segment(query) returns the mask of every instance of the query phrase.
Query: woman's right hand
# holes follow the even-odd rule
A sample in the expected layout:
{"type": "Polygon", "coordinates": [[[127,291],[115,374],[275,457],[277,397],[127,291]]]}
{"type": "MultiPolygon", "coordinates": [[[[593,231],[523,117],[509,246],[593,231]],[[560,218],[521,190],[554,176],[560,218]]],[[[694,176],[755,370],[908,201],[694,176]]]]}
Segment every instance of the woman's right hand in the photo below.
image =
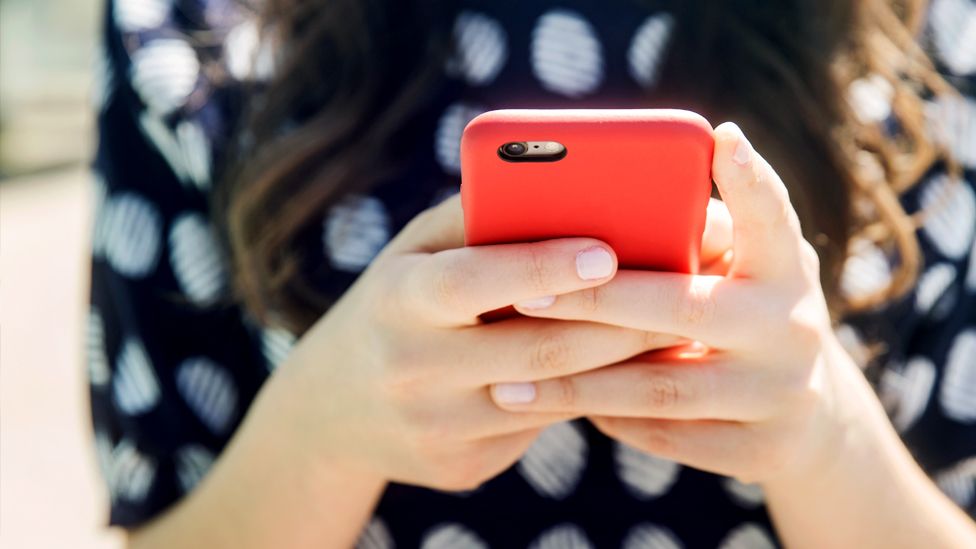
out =
{"type": "Polygon", "coordinates": [[[367,473],[375,478],[445,490],[470,490],[514,464],[546,425],[571,418],[563,414],[528,414],[505,412],[493,403],[489,391],[493,384],[556,378],[618,362],[649,350],[683,343],[678,337],[583,322],[556,321],[517,317],[491,323],[480,323],[478,315],[504,306],[602,285],[616,274],[616,257],[606,244],[591,238],[566,238],[535,243],[463,247],[462,211],[456,196],[419,215],[396,236],[330,311],[303,336],[288,359],[272,377],[278,405],[287,409],[303,452],[323,467],[367,473]]]}

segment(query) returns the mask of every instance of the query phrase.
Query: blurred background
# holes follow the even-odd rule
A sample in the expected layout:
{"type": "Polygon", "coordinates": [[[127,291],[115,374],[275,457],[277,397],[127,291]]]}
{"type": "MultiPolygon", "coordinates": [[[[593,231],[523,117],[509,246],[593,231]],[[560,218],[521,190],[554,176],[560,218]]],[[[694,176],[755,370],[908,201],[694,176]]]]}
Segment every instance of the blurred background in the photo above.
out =
{"type": "Polygon", "coordinates": [[[86,314],[91,208],[88,160],[94,149],[91,69],[103,5],[102,0],[0,0],[0,548],[121,548],[120,534],[106,530],[107,496],[98,472],[93,449],[82,358],[81,327],[86,314]]]}

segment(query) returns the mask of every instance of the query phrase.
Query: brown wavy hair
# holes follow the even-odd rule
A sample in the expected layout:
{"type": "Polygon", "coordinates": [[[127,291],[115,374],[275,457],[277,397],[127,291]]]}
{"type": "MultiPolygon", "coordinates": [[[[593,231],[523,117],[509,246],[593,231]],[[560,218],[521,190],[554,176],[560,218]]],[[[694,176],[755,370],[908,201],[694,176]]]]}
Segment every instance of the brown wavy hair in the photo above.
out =
{"type": "MultiPolygon", "coordinates": [[[[922,0],[821,0],[704,2],[675,0],[668,8],[675,18],[672,36],[657,88],[648,94],[647,105],[692,109],[714,121],[735,120],[782,175],[801,220],[805,238],[815,245],[821,257],[823,285],[834,320],[847,313],[878,307],[899,297],[914,285],[922,258],[915,233],[921,219],[906,213],[898,199],[938,160],[950,161],[930,139],[925,123],[922,97],[950,91],[916,41],[925,4],[922,0]],[[853,238],[867,238],[898,257],[891,285],[869,296],[844,296],[839,288],[841,269],[853,238]],[[856,79],[879,78],[893,89],[892,108],[899,130],[892,135],[857,116],[848,100],[848,89],[856,79]]],[[[232,259],[236,297],[260,320],[302,333],[331,305],[331,297],[320,293],[303,273],[302,240],[320,225],[322,213],[349,193],[362,192],[400,170],[409,151],[396,138],[414,123],[441,81],[443,65],[453,46],[451,27],[457,8],[451,1],[395,0],[266,0],[261,15],[265,36],[278,45],[278,66],[273,80],[252,95],[213,198],[214,214],[232,259]]]]}

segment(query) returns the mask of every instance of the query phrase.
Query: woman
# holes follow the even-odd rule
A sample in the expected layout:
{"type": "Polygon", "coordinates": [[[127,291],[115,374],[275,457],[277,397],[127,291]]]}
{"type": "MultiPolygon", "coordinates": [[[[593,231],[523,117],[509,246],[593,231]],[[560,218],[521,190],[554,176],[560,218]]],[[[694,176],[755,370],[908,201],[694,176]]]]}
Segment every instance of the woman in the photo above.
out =
{"type": "Polygon", "coordinates": [[[953,90],[974,91],[973,5],[962,0],[919,2],[637,2],[296,2],[269,0],[258,9],[226,1],[110,0],[101,108],[89,355],[96,438],[112,496],[111,523],[128,528],[133,547],[517,547],[974,546],[976,441],[973,134],[976,105],[953,90]],[[613,249],[586,237],[464,249],[458,199],[458,140],[464,124],[483,109],[514,107],[681,107],[730,123],[717,126],[713,176],[721,199],[710,203],[700,276],[618,270],[613,249]],[[524,317],[482,324],[478,314],[514,302],[524,317]],[[682,355],[635,364],[639,353],[676,346],[682,355]],[[935,53],[935,66],[917,44],[935,53]]]}

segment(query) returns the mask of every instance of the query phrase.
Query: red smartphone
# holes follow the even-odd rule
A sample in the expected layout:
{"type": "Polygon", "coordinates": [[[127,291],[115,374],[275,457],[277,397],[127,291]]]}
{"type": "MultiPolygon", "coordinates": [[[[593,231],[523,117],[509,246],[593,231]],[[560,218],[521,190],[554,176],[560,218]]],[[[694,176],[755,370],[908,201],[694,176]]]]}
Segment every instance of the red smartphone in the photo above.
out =
{"type": "Polygon", "coordinates": [[[701,116],[689,111],[666,109],[575,109],[567,110],[497,110],[480,114],[466,126],[461,140],[462,194],[466,245],[530,242],[563,237],[591,236],[607,242],[617,254],[620,268],[697,273],[707,205],[711,191],[711,165],[714,144],[711,125],[701,116]]]}

